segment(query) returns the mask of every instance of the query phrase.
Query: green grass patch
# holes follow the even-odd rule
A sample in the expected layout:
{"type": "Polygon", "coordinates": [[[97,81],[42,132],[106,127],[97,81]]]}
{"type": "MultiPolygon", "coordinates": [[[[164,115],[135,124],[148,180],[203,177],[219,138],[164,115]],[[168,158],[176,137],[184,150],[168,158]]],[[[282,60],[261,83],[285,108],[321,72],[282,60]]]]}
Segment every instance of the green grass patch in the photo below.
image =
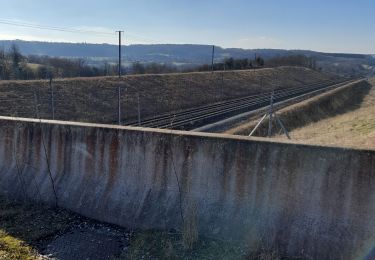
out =
{"type": "Polygon", "coordinates": [[[0,259],[36,259],[36,250],[34,250],[36,244],[42,240],[51,237],[57,233],[62,231],[68,228],[75,217],[74,215],[63,210],[57,209],[53,209],[47,206],[39,205],[22,204],[5,200],[0,197],[0,259]]]}
{"type": "Polygon", "coordinates": [[[14,237],[9,235],[2,230],[0,228],[0,259],[24,259],[26,260],[37,259],[37,255],[33,248],[27,245],[25,242],[14,237]]]}
{"type": "Polygon", "coordinates": [[[371,119],[367,120],[357,120],[353,125],[353,130],[361,134],[368,134],[374,131],[375,131],[375,121],[374,119],[371,119]]]}

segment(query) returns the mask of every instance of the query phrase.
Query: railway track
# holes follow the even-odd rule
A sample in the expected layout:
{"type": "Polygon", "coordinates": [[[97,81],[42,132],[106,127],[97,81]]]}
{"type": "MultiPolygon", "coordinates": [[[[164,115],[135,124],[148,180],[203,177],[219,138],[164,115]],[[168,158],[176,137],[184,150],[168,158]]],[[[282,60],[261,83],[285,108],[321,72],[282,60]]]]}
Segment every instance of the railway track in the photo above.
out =
{"type": "MultiPolygon", "coordinates": [[[[254,110],[267,106],[269,104],[270,92],[266,92],[260,94],[243,97],[203,106],[198,107],[181,111],[171,114],[166,114],[151,118],[142,121],[140,126],[145,127],[167,129],[189,130],[218,121],[231,117],[235,115],[254,110]]],[[[326,81],[313,84],[307,86],[276,90],[274,92],[274,103],[287,100],[302,95],[319,90],[329,89],[335,85],[338,87],[354,81],[355,80],[348,80],[344,81],[326,81]]],[[[126,125],[139,126],[138,122],[131,122],[126,125]]]]}

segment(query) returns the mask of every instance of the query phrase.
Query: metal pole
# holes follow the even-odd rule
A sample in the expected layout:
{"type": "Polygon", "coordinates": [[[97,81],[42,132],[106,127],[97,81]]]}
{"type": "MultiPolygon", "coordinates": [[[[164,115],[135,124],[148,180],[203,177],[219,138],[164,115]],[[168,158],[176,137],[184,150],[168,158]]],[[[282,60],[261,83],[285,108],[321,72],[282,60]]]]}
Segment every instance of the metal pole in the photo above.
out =
{"type": "MultiPolygon", "coordinates": [[[[120,79],[122,74],[121,63],[121,36],[123,32],[124,31],[119,30],[118,33],[119,38],[118,55],[119,53],[118,62],[118,76],[120,79]]],[[[119,85],[118,88],[118,124],[121,125],[121,85],[119,85]]]]}
{"type": "Polygon", "coordinates": [[[118,124],[121,125],[121,87],[119,84],[118,89],[118,124]]]}
{"type": "Polygon", "coordinates": [[[224,73],[226,69],[225,66],[225,60],[223,60],[223,66],[222,77],[222,81],[221,96],[222,101],[224,98],[224,73]]]}
{"type": "Polygon", "coordinates": [[[141,126],[141,121],[140,106],[140,99],[139,92],[137,92],[138,107],[138,126],[141,126]]]}
{"type": "Polygon", "coordinates": [[[215,47],[213,44],[212,49],[212,73],[214,70],[214,57],[215,51],[215,47]]]}
{"type": "Polygon", "coordinates": [[[121,77],[121,31],[119,31],[119,64],[118,73],[120,79],[121,77]]]}
{"type": "Polygon", "coordinates": [[[287,130],[283,124],[281,120],[277,115],[275,112],[275,117],[278,122],[284,133],[287,137],[288,139],[292,139],[291,138],[287,130]]]}
{"type": "Polygon", "coordinates": [[[49,83],[51,91],[51,102],[52,116],[52,120],[55,120],[55,111],[54,96],[54,90],[52,82],[52,75],[50,75],[50,79],[49,83]]]}
{"type": "Polygon", "coordinates": [[[119,54],[118,61],[118,74],[119,78],[120,78],[122,74],[121,63],[121,58],[122,58],[121,54],[122,46],[121,39],[122,33],[125,31],[115,31],[118,32],[119,39],[118,54],[119,54]]]}
{"type": "Polygon", "coordinates": [[[269,124],[268,133],[268,137],[271,137],[272,133],[272,129],[273,113],[273,101],[274,91],[272,91],[270,101],[269,116],[269,124]]]}
{"type": "Polygon", "coordinates": [[[34,100],[35,114],[35,118],[37,118],[38,120],[39,116],[38,101],[37,94],[35,89],[34,87],[33,93],[34,91],[34,100]]]}
{"type": "Polygon", "coordinates": [[[266,113],[262,118],[257,124],[249,135],[250,136],[252,136],[255,132],[257,129],[261,124],[268,114],[266,113]]]}
{"type": "MultiPolygon", "coordinates": [[[[3,42],[2,51],[2,60],[4,63],[5,59],[5,51],[4,44],[3,42]]],[[[2,77],[1,79],[5,80],[5,67],[3,63],[2,70],[2,77]]]]}

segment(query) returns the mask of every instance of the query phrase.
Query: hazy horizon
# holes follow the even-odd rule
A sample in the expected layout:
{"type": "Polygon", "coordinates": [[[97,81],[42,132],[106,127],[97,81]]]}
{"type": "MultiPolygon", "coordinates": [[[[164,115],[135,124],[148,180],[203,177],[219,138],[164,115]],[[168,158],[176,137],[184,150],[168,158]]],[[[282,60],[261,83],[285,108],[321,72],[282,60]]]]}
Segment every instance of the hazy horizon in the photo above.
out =
{"type": "MultiPolygon", "coordinates": [[[[215,45],[215,47],[218,47],[224,49],[232,49],[253,50],[260,50],[264,49],[267,50],[276,50],[297,51],[308,51],[317,52],[337,54],[341,53],[342,54],[357,54],[370,55],[374,56],[375,54],[371,53],[366,53],[344,52],[324,52],[311,49],[289,49],[267,48],[256,48],[252,49],[252,48],[230,47],[226,47],[215,45]]],[[[34,40],[12,39],[0,39],[0,43],[2,41],[16,41],[35,42],[46,43],[67,44],[86,44],[91,45],[89,44],[96,45],[109,45],[117,47],[119,43],[104,43],[106,42],[100,43],[83,42],[65,41],[52,41],[34,40]]],[[[145,45],[143,46],[152,45],[197,45],[210,46],[212,45],[205,44],[183,43],[134,43],[130,44],[122,44],[123,47],[137,45],[145,45]]]]}
{"type": "Polygon", "coordinates": [[[16,40],[78,43],[117,44],[117,37],[115,30],[125,30],[123,44],[193,44],[214,45],[226,48],[259,49],[310,50],[321,52],[375,54],[375,36],[370,33],[375,20],[372,10],[375,10],[375,3],[368,0],[359,2],[333,0],[328,2],[321,0],[310,2],[294,0],[283,1],[271,0],[260,2],[242,0],[232,1],[219,0],[215,1],[175,1],[169,0],[149,2],[145,0],[133,1],[126,0],[92,1],[88,4],[83,2],[68,0],[47,1],[43,0],[28,1],[24,0],[14,0],[2,6],[3,16],[0,20],[0,40],[16,40]]]}

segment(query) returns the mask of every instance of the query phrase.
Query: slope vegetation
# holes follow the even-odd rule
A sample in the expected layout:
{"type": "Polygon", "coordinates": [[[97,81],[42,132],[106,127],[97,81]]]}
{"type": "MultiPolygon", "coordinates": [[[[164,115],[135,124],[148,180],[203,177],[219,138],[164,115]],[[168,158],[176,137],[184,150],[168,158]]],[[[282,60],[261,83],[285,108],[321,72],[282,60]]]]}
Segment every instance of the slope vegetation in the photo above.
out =
{"type": "MultiPolygon", "coordinates": [[[[112,123],[117,121],[118,95],[118,87],[121,86],[121,108],[123,121],[133,121],[137,118],[138,106],[138,93],[141,117],[144,118],[207,104],[238,97],[245,96],[274,89],[294,87],[335,79],[332,75],[324,74],[310,69],[294,67],[281,67],[274,69],[265,69],[208,73],[193,73],[154,75],[126,76],[121,79],[113,77],[65,79],[58,79],[53,81],[53,90],[55,113],[55,119],[66,120],[105,123],[112,123]]],[[[52,92],[47,81],[2,81],[0,85],[0,115],[28,117],[34,117],[37,110],[41,118],[52,118],[52,104],[51,100],[52,92]]]]}
{"type": "MultiPolygon", "coordinates": [[[[355,106],[355,109],[327,118],[321,120],[296,129],[290,133],[292,137],[295,141],[306,143],[325,145],[336,145],[369,149],[375,149],[375,77],[370,82],[370,88],[367,94],[363,98],[361,102],[355,106]]],[[[361,95],[361,91],[358,90],[357,97],[361,95]]],[[[352,96],[354,102],[356,97],[352,96]]],[[[276,138],[281,138],[281,136],[276,136],[276,138]]]]}
{"type": "MultiPolygon", "coordinates": [[[[290,133],[292,140],[296,142],[324,145],[333,145],[348,146],[360,148],[375,148],[375,78],[368,81],[363,81],[347,85],[277,111],[277,113],[290,133]]],[[[233,134],[248,135],[256,125],[259,118],[237,127],[227,132],[233,134]]],[[[254,135],[261,136],[267,136],[268,124],[268,119],[262,124],[254,135]]],[[[273,138],[280,139],[285,139],[286,137],[281,135],[278,128],[274,128],[275,132],[273,138]]]]}

